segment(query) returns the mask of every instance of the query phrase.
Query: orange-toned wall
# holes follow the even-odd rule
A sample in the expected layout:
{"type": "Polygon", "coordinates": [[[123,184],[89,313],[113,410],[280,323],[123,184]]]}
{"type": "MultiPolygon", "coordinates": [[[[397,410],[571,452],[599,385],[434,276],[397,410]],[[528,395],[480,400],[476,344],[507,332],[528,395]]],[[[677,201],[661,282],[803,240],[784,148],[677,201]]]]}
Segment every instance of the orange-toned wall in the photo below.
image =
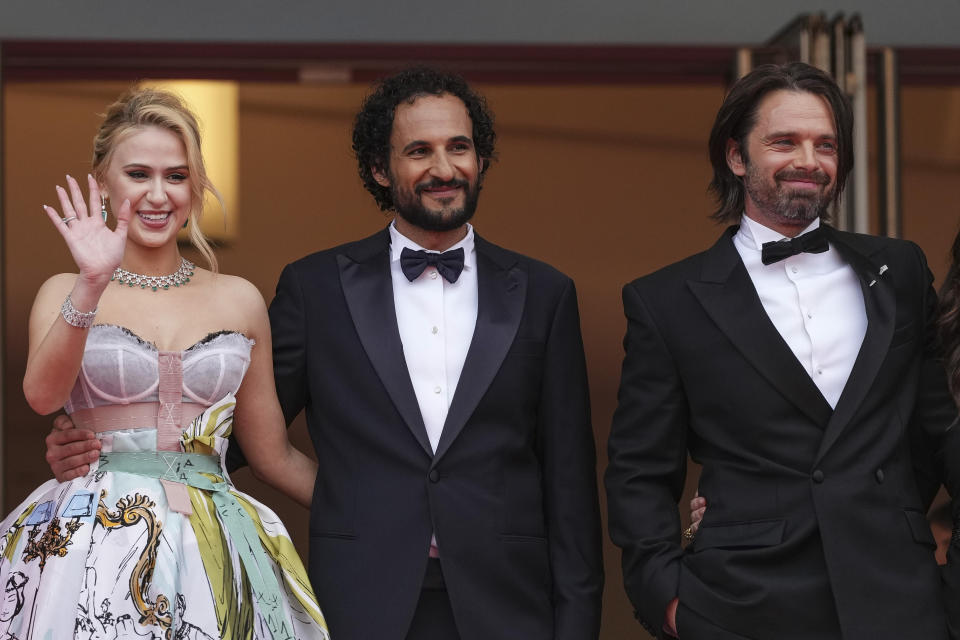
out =
{"type": "MultiPolygon", "coordinates": [[[[606,462],[605,442],[615,404],[624,322],[620,305],[620,287],[631,279],[710,245],[720,230],[706,218],[711,202],[705,190],[710,174],[704,143],[724,89],[718,86],[481,86],[497,115],[500,159],[489,172],[475,223],[478,232],[493,241],[551,263],[574,277],[578,287],[601,472],[606,462]]],[[[355,85],[240,85],[240,153],[239,238],[218,251],[223,271],[248,277],[269,301],[280,269],[287,262],[309,252],[371,233],[387,223],[359,183],[350,149],[349,126],[366,87],[355,85]]],[[[26,355],[26,323],[32,298],[44,278],[73,268],[68,252],[39,205],[55,203],[53,188],[67,172],[81,176],[89,170],[90,141],[104,107],[125,87],[121,84],[7,83],[4,88],[4,286],[5,348],[4,485],[7,510],[50,475],[41,455],[50,419],[32,414],[19,391],[26,355]]],[[[958,221],[958,204],[951,194],[960,174],[960,89],[906,90],[904,96],[904,232],[926,249],[935,273],[945,273],[947,251],[958,221]]],[[[640,632],[621,587],[618,552],[608,542],[605,552],[607,571],[603,637],[611,640],[640,632]]],[[[240,472],[235,480],[281,513],[302,552],[306,552],[306,512],[240,472]]],[[[294,440],[306,451],[310,448],[302,422],[293,427],[294,440]]]]}

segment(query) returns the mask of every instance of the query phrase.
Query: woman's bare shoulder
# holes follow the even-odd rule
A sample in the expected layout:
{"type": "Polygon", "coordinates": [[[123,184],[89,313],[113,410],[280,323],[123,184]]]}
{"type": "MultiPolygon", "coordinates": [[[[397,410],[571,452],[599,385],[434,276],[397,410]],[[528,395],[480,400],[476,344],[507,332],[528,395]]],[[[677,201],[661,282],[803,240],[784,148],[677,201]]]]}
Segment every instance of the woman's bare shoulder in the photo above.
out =
{"type": "Polygon", "coordinates": [[[260,291],[254,284],[242,277],[228,274],[219,273],[210,275],[207,285],[215,295],[225,295],[232,296],[238,304],[256,304],[263,305],[263,297],[260,291]]]}
{"type": "Polygon", "coordinates": [[[72,273],[61,273],[52,276],[45,281],[38,290],[35,300],[35,304],[38,303],[43,304],[44,301],[54,299],[59,300],[56,304],[62,303],[66,296],[74,287],[78,274],[72,273]]]}

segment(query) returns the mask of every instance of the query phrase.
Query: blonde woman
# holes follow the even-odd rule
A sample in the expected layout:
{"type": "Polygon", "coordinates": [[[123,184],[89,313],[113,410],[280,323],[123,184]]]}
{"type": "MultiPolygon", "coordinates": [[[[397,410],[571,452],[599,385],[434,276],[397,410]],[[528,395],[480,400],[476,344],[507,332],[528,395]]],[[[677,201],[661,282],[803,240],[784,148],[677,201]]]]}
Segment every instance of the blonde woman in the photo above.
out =
{"type": "Polygon", "coordinates": [[[52,480],[36,490],[0,524],[5,547],[0,563],[0,584],[19,572],[23,577],[24,604],[10,622],[9,632],[19,638],[112,637],[123,636],[283,639],[327,638],[325,623],[301,562],[276,514],[234,488],[222,464],[230,435],[238,439],[256,476],[307,506],[311,499],[317,465],[289,444],[274,389],[269,325],[262,297],[247,280],[217,273],[215,259],[197,224],[205,191],[215,192],[204,171],[197,121],[176,95],[143,88],[128,93],[111,106],[94,142],[93,175],[87,177],[88,199],[72,177],[56,189],[59,208],[43,206],[76,261],[79,273],[54,275],[39,289],[30,318],[29,354],[23,386],[29,405],[43,415],[65,408],[77,426],[96,432],[101,456],[86,475],[62,484],[52,480]],[[199,268],[180,255],[176,234],[185,224],[209,268],[199,268]],[[116,215],[115,229],[107,226],[108,208],[116,215]]]}

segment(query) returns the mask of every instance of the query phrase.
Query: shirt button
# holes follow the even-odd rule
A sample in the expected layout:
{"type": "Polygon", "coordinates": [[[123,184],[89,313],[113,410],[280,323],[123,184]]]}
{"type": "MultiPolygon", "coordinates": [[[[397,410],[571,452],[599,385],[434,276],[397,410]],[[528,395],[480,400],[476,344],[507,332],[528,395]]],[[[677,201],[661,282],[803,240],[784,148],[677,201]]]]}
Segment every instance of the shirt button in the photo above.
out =
{"type": "Polygon", "coordinates": [[[437,394],[441,393],[442,390],[440,386],[436,386],[434,389],[434,393],[437,394]]]}
{"type": "Polygon", "coordinates": [[[431,331],[433,334],[437,334],[439,331],[438,327],[434,326],[431,331]]]}
{"type": "Polygon", "coordinates": [[[436,271],[432,271],[434,272],[431,272],[430,277],[431,279],[435,279],[438,277],[438,273],[436,271]]]}
{"type": "Polygon", "coordinates": [[[795,274],[798,273],[798,269],[795,265],[794,267],[791,267],[791,271],[795,274]]]}
{"type": "Polygon", "coordinates": [[[810,319],[812,319],[812,313],[808,312],[807,314],[807,318],[810,319]]]}
{"type": "Polygon", "coordinates": [[[820,375],[824,374],[823,373],[822,369],[818,368],[817,370],[817,374],[820,375]]]}
{"type": "Polygon", "coordinates": [[[818,484],[824,482],[824,473],[818,469],[813,472],[812,477],[813,481],[818,484]]]}

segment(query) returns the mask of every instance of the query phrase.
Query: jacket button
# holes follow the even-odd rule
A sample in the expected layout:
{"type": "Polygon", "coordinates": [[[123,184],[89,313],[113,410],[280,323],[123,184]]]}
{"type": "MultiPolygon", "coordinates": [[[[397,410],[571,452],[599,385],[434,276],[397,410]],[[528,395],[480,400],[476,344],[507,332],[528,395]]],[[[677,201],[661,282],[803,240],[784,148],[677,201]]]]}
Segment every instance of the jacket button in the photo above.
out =
{"type": "Polygon", "coordinates": [[[821,470],[818,469],[813,472],[812,477],[813,481],[817,483],[822,483],[825,476],[821,470]]]}
{"type": "Polygon", "coordinates": [[[881,484],[884,482],[885,476],[884,471],[881,469],[877,469],[875,473],[875,476],[877,483],[881,484]]]}
{"type": "Polygon", "coordinates": [[[435,483],[439,481],[440,477],[439,473],[436,469],[432,469],[434,470],[431,470],[428,477],[429,477],[430,482],[435,483]]]}

